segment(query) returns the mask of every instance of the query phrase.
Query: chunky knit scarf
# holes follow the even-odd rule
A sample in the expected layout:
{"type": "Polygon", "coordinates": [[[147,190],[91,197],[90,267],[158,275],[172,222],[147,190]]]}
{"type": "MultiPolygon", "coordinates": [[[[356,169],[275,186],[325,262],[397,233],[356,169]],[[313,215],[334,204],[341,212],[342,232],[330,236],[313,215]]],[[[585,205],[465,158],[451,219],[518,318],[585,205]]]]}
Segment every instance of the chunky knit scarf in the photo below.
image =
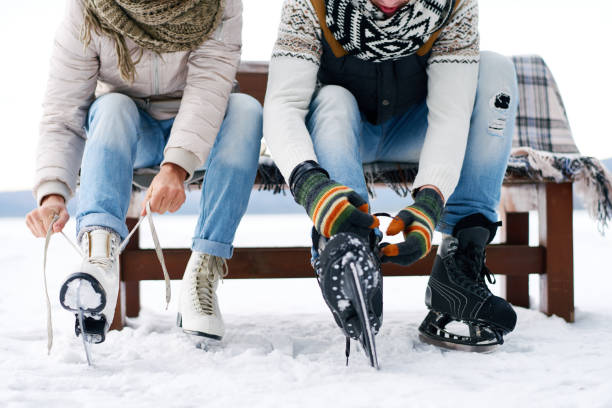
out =
{"type": "Polygon", "coordinates": [[[363,60],[375,62],[397,59],[413,54],[421,47],[432,34],[443,26],[450,18],[456,0],[411,0],[388,19],[368,0],[326,0],[326,23],[332,33],[347,53],[363,60]]]}
{"type": "Polygon", "coordinates": [[[121,77],[127,81],[133,82],[135,74],[135,66],[141,58],[133,62],[124,38],[126,37],[132,40],[142,48],[159,53],[193,50],[203,43],[215,31],[221,20],[225,0],[82,0],[84,7],[84,24],[82,30],[82,40],[86,46],[90,43],[92,29],[99,35],[105,35],[114,39],[121,77]]]}

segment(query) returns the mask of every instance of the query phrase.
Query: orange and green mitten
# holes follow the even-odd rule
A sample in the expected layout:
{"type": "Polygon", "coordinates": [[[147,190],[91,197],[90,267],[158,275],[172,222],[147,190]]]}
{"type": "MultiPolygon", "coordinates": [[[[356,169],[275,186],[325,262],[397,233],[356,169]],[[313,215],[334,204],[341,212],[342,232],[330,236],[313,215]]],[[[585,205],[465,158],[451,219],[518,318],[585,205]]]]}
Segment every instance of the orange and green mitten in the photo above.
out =
{"type": "Polygon", "coordinates": [[[444,205],[442,198],[434,189],[429,188],[425,188],[418,191],[414,198],[414,204],[400,211],[390,224],[387,230],[387,235],[395,235],[402,231],[404,235],[404,242],[397,244],[390,244],[386,245],[381,248],[382,262],[391,262],[406,266],[411,264],[422,258],[428,254],[431,248],[431,242],[435,228],[441,216],[444,205]]]}
{"type": "Polygon", "coordinates": [[[352,232],[362,236],[368,236],[369,230],[378,226],[379,222],[377,218],[369,214],[369,207],[366,201],[353,190],[330,179],[326,171],[313,161],[307,161],[298,165],[291,175],[289,184],[296,202],[303,206],[312,220],[317,231],[322,235],[328,238],[340,232],[352,232]]]}

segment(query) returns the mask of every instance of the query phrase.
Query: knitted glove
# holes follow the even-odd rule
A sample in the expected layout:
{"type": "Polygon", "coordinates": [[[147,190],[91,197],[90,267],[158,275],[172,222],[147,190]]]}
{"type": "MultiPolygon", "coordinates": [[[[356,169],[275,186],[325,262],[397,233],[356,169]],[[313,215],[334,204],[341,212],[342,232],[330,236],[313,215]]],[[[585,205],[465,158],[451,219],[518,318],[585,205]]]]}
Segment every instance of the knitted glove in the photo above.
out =
{"type": "Polygon", "coordinates": [[[431,248],[431,242],[434,230],[440,218],[444,205],[442,198],[434,189],[426,188],[418,191],[414,198],[414,204],[402,210],[398,214],[390,224],[387,230],[387,235],[395,235],[400,232],[404,233],[404,242],[397,244],[384,244],[381,248],[383,262],[391,262],[407,266],[426,256],[429,252],[431,248]]]}
{"type": "Polygon", "coordinates": [[[296,202],[303,206],[312,220],[317,231],[322,235],[328,238],[339,232],[353,232],[359,235],[365,236],[369,235],[369,230],[377,227],[379,223],[377,218],[369,214],[369,207],[366,201],[359,196],[354,190],[330,180],[328,173],[324,170],[314,161],[306,161],[297,166],[293,171],[290,178],[290,188],[296,202]]]}

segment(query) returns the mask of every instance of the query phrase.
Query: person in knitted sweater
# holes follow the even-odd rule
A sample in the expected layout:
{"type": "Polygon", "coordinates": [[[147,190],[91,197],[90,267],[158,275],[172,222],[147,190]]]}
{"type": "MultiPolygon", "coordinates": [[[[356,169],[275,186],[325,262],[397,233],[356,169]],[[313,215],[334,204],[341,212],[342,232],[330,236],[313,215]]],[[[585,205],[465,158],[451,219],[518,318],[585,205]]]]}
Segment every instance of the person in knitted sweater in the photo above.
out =
{"type": "Polygon", "coordinates": [[[245,211],[256,173],[262,133],[262,106],[253,98],[243,94],[231,94],[241,54],[242,4],[240,0],[180,0],[143,2],[131,0],[69,0],[65,17],[56,34],[41,126],[34,191],[39,205],[25,219],[34,236],[44,237],[51,226],[53,232],[61,232],[69,218],[65,205],[74,193],[80,175],[79,197],[76,218],[78,239],[85,256],[81,265],[63,284],[60,301],[66,309],[76,312],[76,289],[80,284],[83,293],[92,288],[99,300],[87,307],[83,330],[92,342],[102,341],[114,316],[119,281],[118,244],[129,235],[125,222],[132,191],[133,169],[161,166],[146,193],[141,215],[146,213],[146,202],[154,213],[176,212],[186,200],[184,185],[199,167],[207,169],[202,188],[201,209],[192,244],[192,254],[184,276],[179,308],[179,324],[189,333],[220,339],[225,331],[214,292],[218,282],[227,273],[225,259],[232,257],[232,243],[237,226],[245,211]]]}
{"type": "MultiPolygon", "coordinates": [[[[456,238],[462,228],[482,227],[488,231],[484,245],[492,240],[495,232],[501,187],[510,151],[518,100],[517,80],[513,64],[509,59],[491,52],[479,52],[478,0],[285,0],[281,20],[270,64],[267,92],[264,107],[264,138],[277,165],[290,186],[297,202],[303,205],[314,222],[315,236],[329,237],[340,232],[352,232],[366,236],[378,226],[378,220],[369,213],[367,188],[362,169],[363,163],[378,162],[419,163],[412,191],[413,202],[396,215],[386,231],[388,235],[405,234],[402,243],[381,245],[379,255],[382,261],[410,265],[428,254],[434,229],[443,233],[443,239],[456,238]]],[[[484,285],[479,267],[472,279],[475,285],[484,285]]],[[[316,258],[319,252],[315,241],[312,255],[316,258]]]]}

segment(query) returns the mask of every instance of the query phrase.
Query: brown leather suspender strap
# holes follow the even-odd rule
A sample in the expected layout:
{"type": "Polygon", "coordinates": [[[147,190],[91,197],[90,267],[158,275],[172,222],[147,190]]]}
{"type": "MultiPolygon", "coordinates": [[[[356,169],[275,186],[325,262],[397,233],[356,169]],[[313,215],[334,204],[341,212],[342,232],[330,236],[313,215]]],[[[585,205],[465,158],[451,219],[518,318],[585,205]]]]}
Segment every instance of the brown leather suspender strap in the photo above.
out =
{"type": "Polygon", "coordinates": [[[326,23],[326,13],[325,0],[310,0],[314,8],[322,30],[325,39],[331,48],[334,54],[338,59],[348,54],[341,45],[335,38],[326,23]]]}
{"type": "MultiPolygon", "coordinates": [[[[432,49],[433,45],[440,35],[444,27],[443,27],[432,34],[428,41],[420,48],[417,50],[416,54],[419,56],[424,56],[428,54],[432,49]]],[[[450,20],[457,10],[461,0],[456,0],[454,6],[451,16],[449,19],[450,20]]]]}

